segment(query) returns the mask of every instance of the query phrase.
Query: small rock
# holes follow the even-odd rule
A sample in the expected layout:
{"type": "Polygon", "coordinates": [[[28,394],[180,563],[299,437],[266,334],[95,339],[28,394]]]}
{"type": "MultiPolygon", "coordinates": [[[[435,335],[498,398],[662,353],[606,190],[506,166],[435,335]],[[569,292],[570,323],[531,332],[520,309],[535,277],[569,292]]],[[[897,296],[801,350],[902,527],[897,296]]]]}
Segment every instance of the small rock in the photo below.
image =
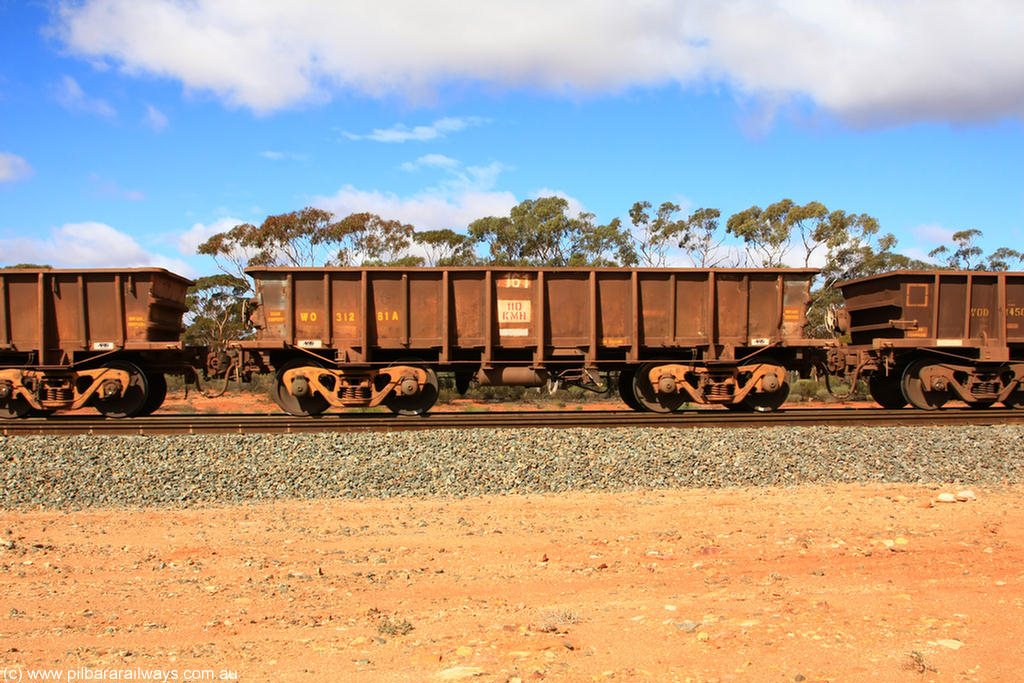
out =
{"type": "Polygon", "coordinates": [[[940,493],[935,500],[937,502],[949,503],[953,503],[957,502],[957,496],[951,493],[940,493]]]}
{"type": "Polygon", "coordinates": [[[676,625],[677,628],[687,633],[693,633],[701,624],[701,622],[691,621],[685,621],[677,624],[676,625]]]}
{"type": "Polygon", "coordinates": [[[935,641],[935,644],[944,647],[954,650],[958,650],[964,645],[961,641],[954,639],[944,639],[942,640],[935,641]]]}
{"type": "Polygon", "coordinates": [[[972,501],[976,500],[976,496],[973,491],[969,490],[964,490],[956,493],[956,500],[960,502],[965,502],[972,501]]]}

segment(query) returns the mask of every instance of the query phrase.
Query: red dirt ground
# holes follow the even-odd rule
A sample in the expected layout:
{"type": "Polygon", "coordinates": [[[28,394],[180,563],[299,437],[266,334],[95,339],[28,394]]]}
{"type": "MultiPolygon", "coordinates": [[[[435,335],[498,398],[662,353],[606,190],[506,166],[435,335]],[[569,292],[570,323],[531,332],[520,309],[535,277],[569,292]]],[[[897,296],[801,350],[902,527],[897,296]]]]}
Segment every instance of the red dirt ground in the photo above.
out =
{"type": "Polygon", "coordinates": [[[6,683],[45,670],[82,680],[124,680],[125,672],[166,672],[175,679],[235,677],[241,681],[704,681],[1019,681],[1024,660],[1024,487],[976,488],[973,502],[933,503],[938,493],[967,487],[844,485],[774,489],[690,490],[650,493],[288,502],[188,510],[160,509],[0,512],[0,670],[6,683]]]}

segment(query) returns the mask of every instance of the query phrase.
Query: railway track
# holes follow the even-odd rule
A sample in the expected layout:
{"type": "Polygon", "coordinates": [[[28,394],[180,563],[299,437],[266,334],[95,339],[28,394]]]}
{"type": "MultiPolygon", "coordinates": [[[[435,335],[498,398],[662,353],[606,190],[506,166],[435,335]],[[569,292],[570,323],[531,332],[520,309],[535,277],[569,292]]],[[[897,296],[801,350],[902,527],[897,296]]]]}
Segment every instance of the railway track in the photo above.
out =
{"type": "Polygon", "coordinates": [[[983,425],[1024,423],[1024,411],[1005,409],[949,409],[931,412],[909,409],[894,410],[853,408],[831,409],[792,408],[771,413],[739,413],[715,410],[694,410],[670,414],[640,413],[631,411],[437,412],[418,417],[402,417],[389,414],[326,414],[312,419],[281,414],[161,415],[130,419],[57,415],[49,418],[32,418],[0,422],[0,436],[100,434],[117,435],[260,433],[290,433],[427,430],[433,429],[616,427],[680,428],[713,427],[725,428],[746,427],[838,425],[844,426],[915,425],[983,425]]]}

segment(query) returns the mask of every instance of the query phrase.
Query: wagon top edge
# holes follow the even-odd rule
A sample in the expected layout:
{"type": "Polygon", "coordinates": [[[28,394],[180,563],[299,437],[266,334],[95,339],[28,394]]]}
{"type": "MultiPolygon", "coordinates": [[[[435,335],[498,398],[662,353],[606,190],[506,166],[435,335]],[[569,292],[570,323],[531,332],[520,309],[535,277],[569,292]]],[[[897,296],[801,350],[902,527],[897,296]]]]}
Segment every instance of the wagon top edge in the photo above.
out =
{"type": "Polygon", "coordinates": [[[156,267],[121,268],[101,268],[89,269],[67,268],[8,268],[0,268],[0,275],[11,275],[24,274],[28,275],[49,274],[63,275],[118,274],[124,275],[139,274],[160,274],[180,281],[190,286],[194,284],[192,280],[164,268],[156,267]]]}
{"type": "Polygon", "coordinates": [[[662,268],[586,267],[547,267],[504,265],[489,265],[487,266],[444,266],[436,267],[406,266],[391,267],[385,266],[350,267],[250,267],[245,270],[246,274],[305,272],[313,273],[332,272],[409,272],[413,273],[426,272],[513,272],[534,273],[538,272],[551,273],[573,272],[578,273],[600,272],[617,273],[662,273],[666,274],[679,273],[766,274],[776,275],[780,274],[817,275],[821,270],[812,268],[677,268],[670,267],[662,268]]]}
{"type": "Polygon", "coordinates": [[[993,278],[1001,276],[1024,277],[1024,271],[990,271],[968,270],[937,269],[933,270],[897,270],[849,280],[841,281],[835,285],[841,288],[850,285],[896,277],[933,277],[937,276],[952,277],[988,277],[993,278]]]}

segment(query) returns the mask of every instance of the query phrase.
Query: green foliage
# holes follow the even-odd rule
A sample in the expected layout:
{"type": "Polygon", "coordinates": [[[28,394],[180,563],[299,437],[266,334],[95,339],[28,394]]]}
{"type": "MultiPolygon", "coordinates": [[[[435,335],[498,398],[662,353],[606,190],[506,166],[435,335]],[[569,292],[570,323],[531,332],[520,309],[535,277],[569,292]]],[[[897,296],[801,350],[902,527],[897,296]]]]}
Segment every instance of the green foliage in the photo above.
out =
{"type": "Polygon", "coordinates": [[[730,217],[727,222],[727,231],[743,240],[763,267],[785,267],[784,259],[794,248],[802,248],[803,267],[808,267],[815,252],[822,247],[830,248],[838,243],[840,226],[835,225],[823,203],[813,201],[801,206],[788,199],[784,199],[763,209],[753,206],[730,217]]]}
{"type": "Polygon", "coordinates": [[[724,241],[718,234],[719,228],[720,210],[711,208],[698,208],[687,218],[687,231],[685,241],[681,240],[678,246],[686,251],[694,266],[700,268],[714,268],[722,264],[724,258],[721,254],[721,247],[724,241]]]}
{"type": "Polygon", "coordinates": [[[225,232],[215,234],[198,247],[197,253],[212,256],[223,272],[245,280],[245,268],[251,266],[290,266],[297,267],[317,265],[324,262],[325,246],[334,233],[335,225],[331,212],[308,207],[299,211],[267,217],[259,227],[247,223],[238,225],[225,232]]]}
{"type": "Polygon", "coordinates": [[[511,209],[509,217],[488,217],[476,220],[468,226],[471,238],[487,246],[489,253],[488,263],[495,265],[522,266],[576,266],[631,265],[637,261],[628,232],[623,230],[617,218],[607,225],[595,226],[593,214],[581,213],[575,219],[567,216],[568,202],[561,197],[543,197],[533,200],[525,200],[511,209]]]}
{"type": "Polygon", "coordinates": [[[787,221],[787,214],[794,205],[793,200],[784,199],[763,209],[756,205],[733,215],[727,220],[727,231],[743,240],[747,246],[757,257],[762,267],[771,268],[781,267],[788,247],[791,234],[791,227],[787,221]]]}
{"type": "Polygon", "coordinates": [[[975,243],[975,239],[981,239],[983,232],[977,229],[969,229],[956,232],[952,235],[953,244],[940,246],[929,253],[931,258],[939,258],[944,266],[951,269],[959,270],[1004,271],[1009,270],[1013,262],[1020,264],[1024,258],[1024,253],[1006,247],[1002,247],[985,257],[982,248],[975,243]]]}
{"type": "Polygon", "coordinates": [[[12,265],[0,266],[0,268],[5,269],[44,269],[48,270],[54,268],[48,264],[41,264],[21,263],[12,265]]]}
{"type": "Polygon", "coordinates": [[[475,265],[481,262],[475,253],[476,240],[469,236],[461,234],[449,229],[439,229],[414,233],[413,241],[422,247],[427,251],[426,265],[433,266],[460,266],[475,265]]]}
{"type": "Polygon", "coordinates": [[[628,213],[635,230],[634,237],[637,242],[636,250],[640,265],[648,267],[661,267],[665,265],[668,249],[677,242],[680,247],[689,242],[689,225],[686,219],[675,219],[674,216],[681,210],[679,206],[671,202],[662,202],[653,218],[648,211],[652,206],[650,201],[635,202],[628,213]]]}
{"type": "Polygon", "coordinates": [[[323,235],[324,242],[339,245],[333,261],[328,265],[352,266],[358,257],[362,257],[361,266],[381,266],[398,265],[415,266],[422,265],[423,259],[406,253],[412,243],[415,231],[412,225],[402,223],[396,220],[386,220],[377,215],[364,212],[353,214],[327,227],[323,235]]]}
{"type": "Polygon", "coordinates": [[[187,290],[186,303],[189,309],[188,322],[183,338],[186,344],[207,346],[214,350],[224,349],[226,342],[243,338],[249,334],[246,318],[246,294],[249,290],[248,281],[225,273],[200,278],[187,290]]]}

